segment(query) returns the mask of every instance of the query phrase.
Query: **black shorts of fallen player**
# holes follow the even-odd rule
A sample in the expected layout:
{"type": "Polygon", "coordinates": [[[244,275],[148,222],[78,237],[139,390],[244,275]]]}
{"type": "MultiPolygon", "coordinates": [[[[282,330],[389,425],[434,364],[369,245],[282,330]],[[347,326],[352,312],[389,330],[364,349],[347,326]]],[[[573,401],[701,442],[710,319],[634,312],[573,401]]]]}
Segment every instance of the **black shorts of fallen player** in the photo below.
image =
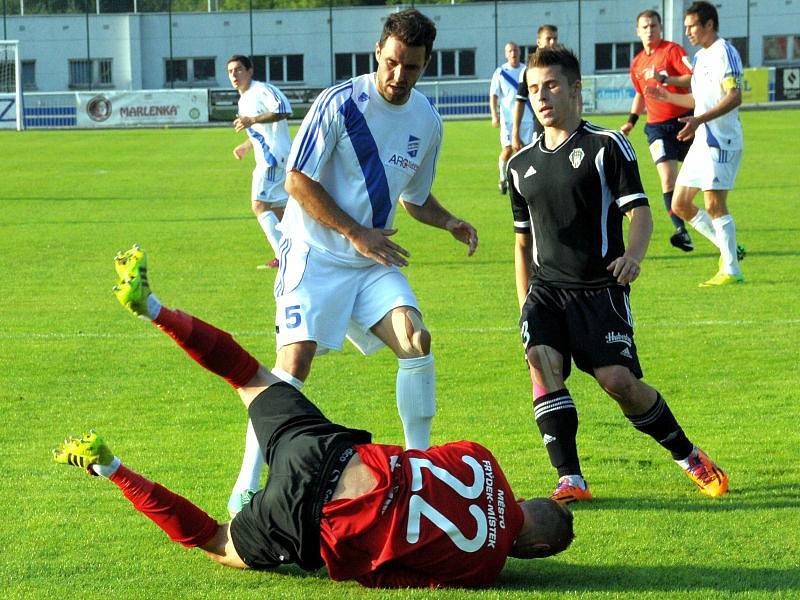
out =
{"type": "Polygon", "coordinates": [[[353,445],[371,443],[371,433],[361,430],[350,429],[333,423],[324,416],[321,411],[300,392],[288,384],[280,383],[271,386],[257,397],[249,406],[249,415],[261,447],[265,454],[268,471],[267,483],[233,519],[230,530],[231,538],[238,554],[249,567],[256,569],[271,569],[283,564],[294,563],[306,570],[316,570],[323,566],[320,550],[319,526],[322,506],[332,495],[342,471],[355,452],[353,445]]]}
{"type": "Polygon", "coordinates": [[[557,288],[543,284],[533,284],[522,308],[519,324],[523,345],[527,357],[529,348],[542,345],[552,347],[563,356],[563,378],[567,380],[573,359],[579,369],[593,376],[596,368],[615,365],[627,367],[638,379],[643,377],[634,341],[633,324],[627,288],[622,286],[614,286],[593,290],[557,288]]]}

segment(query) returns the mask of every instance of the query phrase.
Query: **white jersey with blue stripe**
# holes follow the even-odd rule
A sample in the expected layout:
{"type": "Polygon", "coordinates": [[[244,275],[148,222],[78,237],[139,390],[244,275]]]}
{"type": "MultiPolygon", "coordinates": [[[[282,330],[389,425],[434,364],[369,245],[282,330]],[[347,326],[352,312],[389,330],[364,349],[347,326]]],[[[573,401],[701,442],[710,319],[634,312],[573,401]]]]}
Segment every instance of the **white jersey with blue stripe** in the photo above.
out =
{"type": "MultiPolygon", "coordinates": [[[[287,119],[271,123],[255,123],[247,129],[247,133],[252,143],[257,167],[266,168],[284,165],[290,151],[291,143],[287,119]]],[[[276,87],[270,84],[256,81],[252,81],[249,87],[240,97],[238,104],[238,116],[254,117],[267,112],[274,113],[292,113],[291,105],[285,95],[276,87]]]]}
{"type": "MultiPolygon", "coordinates": [[[[416,205],[424,205],[430,193],[442,139],[442,120],[427,98],[414,89],[407,102],[399,106],[388,103],[377,90],[372,73],[360,76],[324,90],[315,101],[295,136],[287,165],[287,171],[295,170],[320,183],[341,209],[362,226],[382,229],[392,227],[399,198],[416,205]]],[[[316,221],[291,195],[281,225],[283,236],[303,241],[355,266],[367,266],[375,263],[359,253],[344,236],[316,221]]]]}
{"type": "MultiPolygon", "coordinates": [[[[737,51],[729,42],[719,37],[710,47],[699,49],[694,58],[691,88],[695,101],[695,115],[703,114],[716,105],[723,97],[731,86],[741,88],[743,69],[742,61],[737,51]]],[[[710,146],[726,150],[740,150],[743,146],[742,129],[737,108],[700,126],[695,134],[696,138],[710,146]]]]}
{"type": "MultiPolygon", "coordinates": [[[[512,123],[513,109],[516,102],[516,96],[520,79],[525,70],[525,66],[520,63],[515,69],[507,62],[500,67],[496,69],[492,77],[490,85],[490,96],[495,94],[498,98],[502,122],[510,126],[512,123]]],[[[531,112],[527,110],[523,112],[523,123],[532,123],[532,116],[531,112]]]]}

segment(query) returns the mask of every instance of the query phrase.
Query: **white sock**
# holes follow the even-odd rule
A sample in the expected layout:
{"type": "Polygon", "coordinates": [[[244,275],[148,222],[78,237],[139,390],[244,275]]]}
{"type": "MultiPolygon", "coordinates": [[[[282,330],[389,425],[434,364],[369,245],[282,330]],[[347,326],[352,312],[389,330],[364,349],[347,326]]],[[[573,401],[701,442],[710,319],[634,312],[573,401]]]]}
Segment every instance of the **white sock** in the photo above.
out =
{"type": "Polygon", "coordinates": [[[110,477],[117,471],[121,464],[121,462],[119,458],[115,456],[111,463],[108,465],[93,464],[91,467],[96,474],[106,478],[110,477]]]}
{"type": "Polygon", "coordinates": [[[432,420],[436,413],[435,380],[434,360],[431,353],[423,357],[397,360],[399,365],[396,382],[396,392],[398,412],[403,425],[406,449],[420,449],[424,450],[430,447],[430,437],[432,420]]]}
{"type": "Polygon", "coordinates": [[[296,378],[287,372],[275,366],[271,371],[273,375],[280,379],[284,382],[289,384],[296,388],[299,392],[304,386],[304,382],[296,378]]]}
{"type": "Polygon", "coordinates": [[[279,223],[277,216],[274,212],[268,210],[258,215],[257,219],[269,242],[277,258],[279,250],[279,246],[281,238],[281,234],[277,227],[279,223]]]}
{"type": "Polygon", "coordinates": [[[259,490],[261,474],[264,466],[264,454],[261,449],[252,424],[251,420],[248,419],[244,453],[240,472],[232,490],[231,496],[237,496],[242,492],[246,490],[259,490]]]}
{"type": "Polygon", "coordinates": [[[567,480],[571,486],[579,487],[580,489],[585,490],[587,489],[587,485],[585,479],[580,475],[567,475],[559,478],[559,482],[567,480]]]}
{"type": "Polygon", "coordinates": [[[505,181],[506,179],[506,173],[507,163],[504,159],[500,158],[498,160],[499,173],[500,173],[499,177],[501,182],[505,181]]]}
{"type": "Polygon", "coordinates": [[[690,466],[689,460],[696,452],[697,448],[698,447],[694,446],[692,452],[684,459],[674,461],[685,470],[688,470],[690,466]]]}
{"type": "Polygon", "coordinates": [[[740,268],[738,263],[735,224],[732,216],[729,214],[712,220],[712,224],[716,233],[717,244],[720,249],[722,260],[722,268],[723,272],[729,275],[737,275],[741,274],[740,268]]]}
{"type": "Polygon", "coordinates": [[[712,242],[715,246],[719,247],[716,234],[712,222],[711,218],[705,210],[699,209],[696,215],[689,222],[693,228],[712,242]]]}

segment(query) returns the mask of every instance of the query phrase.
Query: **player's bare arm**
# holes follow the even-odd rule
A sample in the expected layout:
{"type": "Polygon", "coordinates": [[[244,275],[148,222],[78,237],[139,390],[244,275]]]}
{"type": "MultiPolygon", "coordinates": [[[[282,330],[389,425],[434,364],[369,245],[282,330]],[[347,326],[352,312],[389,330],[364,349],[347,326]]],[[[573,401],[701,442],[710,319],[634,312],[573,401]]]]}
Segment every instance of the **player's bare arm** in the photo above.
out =
{"type": "Polygon", "coordinates": [[[252,142],[248,136],[247,140],[238,145],[233,149],[233,153],[234,157],[238,160],[242,160],[245,155],[249,152],[252,147],[252,142]]]}
{"type": "Polygon", "coordinates": [[[490,107],[492,126],[497,129],[500,125],[500,122],[498,110],[498,96],[494,94],[490,96],[490,107]]]}
{"type": "Polygon", "coordinates": [[[520,127],[525,107],[524,102],[517,99],[515,102],[513,109],[512,122],[512,135],[511,133],[512,150],[515,152],[519,151],[522,147],[522,143],[519,134],[520,127]]]}
{"type": "Polygon", "coordinates": [[[263,124],[272,123],[287,119],[291,116],[291,113],[280,113],[264,112],[254,117],[244,116],[237,116],[233,123],[235,130],[238,132],[248,128],[257,123],[263,124]]]}
{"type": "MultiPolygon", "coordinates": [[[[630,113],[632,115],[637,115],[637,117],[645,112],[645,101],[642,94],[636,93],[632,102],[630,113]]],[[[629,120],[620,127],[620,131],[627,136],[634,127],[636,121],[629,117],[629,120]]]]}
{"type": "Polygon", "coordinates": [[[299,171],[293,170],[287,173],[285,189],[301,206],[309,215],[323,225],[345,236],[359,253],[385,266],[407,266],[408,262],[405,258],[410,256],[409,252],[388,238],[396,233],[397,229],[376,229],[362,226],[340,208],[336,202],[320,184],[299,171]]]}
{"type": "Polygon", "coordinates": [[[456,217],[444,208],[433,195],[429,194],[424,204],[420,206],[400,200],[401,204],[414,219],[428,225],[449,231],[454,238],[468,246],[468,256],[472,256],[478,245],[478,237],[476,229],[469,223],[456,217]]]}
{"type": "Polygon", "coordinates": [[[628,240],[625,254],[611,262],[607,268],[621,285],[628,285],[637,279],[641,271],[640,265],[645,256],[653,228],[652,216],[649,206],[638,206],[625,213],[630,222],[628,233],[628,240]]]}
{"type": "Polygon", "coordinates": [[[676,94],[663,87],[657,86],[647,86],[645,89],[645,95],[658,101],[666,102],[687,108],[694,108],[695,104],[695,100],[692,94],[676,94]]]}
{"type": "Polygon", "coordinates": [[[515,238],[514,261],[516,290],[518,299],[518,303],[521,309],[525,301],[530,283],[529,279],[530,267],[532,260],[532,236],[528,233],[516,233],[515,238]]]}
{"type": "Polygon", "coordinates": [[[742,103],[740,87],[731,87],[716,105],[701,115],[684,117],[677,119],[685,124],[683,128],[677,135],[677,139],[683,141],[691,138],[699,125],[717,118],[737,108],[742,103]]]}

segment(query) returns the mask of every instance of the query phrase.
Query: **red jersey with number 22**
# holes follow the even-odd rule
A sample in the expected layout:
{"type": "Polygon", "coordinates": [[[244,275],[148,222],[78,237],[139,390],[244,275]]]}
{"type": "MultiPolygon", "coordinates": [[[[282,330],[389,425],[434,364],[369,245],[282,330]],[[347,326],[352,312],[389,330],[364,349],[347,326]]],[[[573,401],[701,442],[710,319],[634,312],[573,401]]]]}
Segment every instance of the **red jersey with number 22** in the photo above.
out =
{"type": "Polygon", "coordinates": [[[510,487],[495,458],[487,449],[474,442],[460,441],[428,449],[403,451],[400,446],[369,444],[355,447],[362,461],[373,470],[378,482],[374,490],[357,498],[333,501],[324,505],[321,523],[321,554],[333,580],[354,579],[369,587],[488,586],[497,578],[522,524],[523,516],[510,487]]]}
{"type": "MultiPolygon", "coordinates": [[[[656,100],[646,95],[644,91],[647,86],[661,86],[655,78],[647,78],[648,71],[652,69],[653,75],[661,73],[670,77],[684,75],[692,73],[691,64],[684,49],[680,45],[663,39],[649,56],[644,49],[633,58],[630,69],[630,77],[636,92],[644,96],[648,123],[660,123],[691,112],[691,109],[670,103],[656,100]]],[[[667,84],[666,89],[671,92],[679,94],[689,94],[689,88],[681,88],[667,84]]]]}

